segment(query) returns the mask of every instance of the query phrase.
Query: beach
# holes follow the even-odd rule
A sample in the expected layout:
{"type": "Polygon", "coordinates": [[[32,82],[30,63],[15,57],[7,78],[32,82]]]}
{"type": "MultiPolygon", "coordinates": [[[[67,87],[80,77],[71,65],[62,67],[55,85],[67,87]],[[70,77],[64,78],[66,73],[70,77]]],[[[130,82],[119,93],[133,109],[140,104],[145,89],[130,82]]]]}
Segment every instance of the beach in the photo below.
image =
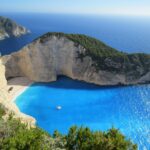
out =
{"type": "Polygon", "coordinates": [[[36,121],[33,117],[27,115],[21,112],[20,111],[18,107],[17,106],[14,101],[15,101],[16,97],[20,95],[23,92],[31,85],[34,83],[28,79],[24,77],[17,77],[15,78],[9,79],[6,86],[1,87],[0,92],[1,90],[0,99],[0,103],[4,106],[7,111],[7,113],[5,117],[9,117],[7,116],[11,113],[13,113],[15,118],[17,118],[21,120],[21,122],[25,123],[30,126],[34,126],[36,121]]]}

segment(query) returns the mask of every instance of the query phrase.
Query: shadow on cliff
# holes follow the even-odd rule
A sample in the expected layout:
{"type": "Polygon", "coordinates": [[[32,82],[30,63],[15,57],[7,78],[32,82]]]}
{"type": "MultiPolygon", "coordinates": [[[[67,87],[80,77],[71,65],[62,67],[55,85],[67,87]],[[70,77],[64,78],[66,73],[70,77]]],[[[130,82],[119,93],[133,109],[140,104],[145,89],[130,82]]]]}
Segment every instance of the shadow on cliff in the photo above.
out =
{"type": "Polygon", "coordinates": [[[58,76],[57,81],[52,82],[48,83],[36,83],[32,85],[32,87],[39,86],[43,86],[51,88],[64,89],[76,89],[91,90],[106,90],[111,88],[112,89],[118,88],[118,86],[99,86],[97,85],[84,82],[85,81],[74,80],[68,77],[64,76],[58,76]]]}
{"type": "MultiPolygon", "coordinates": [[[[64,76],[58,76],[57,79],[57,81],[47,83],[39,82],[35,83],[30,86],[34,87],[38,87],[41,86],[46,87],[60,89],[73,89],[71,90],[75,89],[78,90],[76,89],[82,90],[80,89],[85,90],[108,90],[112,89],[112,90],[114,89],[127,87],[122,85],[110,86],[104,86],[96,85],[91,83],[87,83],[83,81],[75,80],[72,79],[68,77],[64,76]]],[[[10,83],[8,81],[8,85],[10,86],[17,85],[26,86],[30,83],[27,84],[28,80],[27,82],[21,82],[16,80],[16,82],[10,83]]],[[[133,86],[135,85],[131,85],[129,86],[133,86]]],[[[139,86],[141,86],[140,84],[139,86]]]]}
{"type": "MultiPolygon", "coordinates": [[[[57,79],[57,81],[47,83],[39,82],[35,83],[30,86],[35,87],[43,86],[51,88],[64,89],[76,89],[91,90],[102,90],[113,89],[122,87],[124,86],[101,86],[90,83],[87,83],[83,81],[75,80],[72,79],[68,77],[64,76],[58,76],[57,79]]],[[[21,82],[16,80],[15,82],[9,82],[8,80],[8,85],[10,86],[17,85],[26,86],[28,85],[27,82],[21,82]]]]}
{"type": "MultiPolygon", "coordinates": [[[[47,83],[39,82],[35,83],[31,85],[32,87],[43,86],[51,88],[64,89],[75,89],[92,90],[101,90],[114,89],[119,88],[124,86],[118,86],[120,85],[114,86],[101,86],[90,83],[87,83],[83,81],[75,80],[72,79],[68,77],[64,76],[58,76],[57,79],[57,81],[47,83]]],[[[25,78],[21,79],[23,80],[23,82],[19,79],[18,81],[17,77],[15,81],[15,78],[13,78],[8,80],[8,85],[11,86],[15,85],[24,86],[28,86],[29,84],[29,80],[25,81],[25,78]],[[14,80],[14,82],[9,82],[9,80],[14,80]]]]}

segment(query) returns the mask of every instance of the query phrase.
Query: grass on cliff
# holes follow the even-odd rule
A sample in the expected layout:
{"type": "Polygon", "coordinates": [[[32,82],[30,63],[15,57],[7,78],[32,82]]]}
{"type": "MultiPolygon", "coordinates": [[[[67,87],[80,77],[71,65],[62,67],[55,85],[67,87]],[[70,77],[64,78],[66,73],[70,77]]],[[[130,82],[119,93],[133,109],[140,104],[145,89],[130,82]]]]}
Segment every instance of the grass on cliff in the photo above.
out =
{"type": "Polygon", "coordinates": [[[41,42],[44,42],[49,37],[53,36],[54,35],[58,37],[58,38],[65,37],[69,39],[75,43],[75,46],[79,46],[80,45],[87,50],[83,53],[79,53],[78,55],[81,60],[83,60],[85,56],[90,56],[94,62],[93,66],[95,66],[97,70],[104,70],[108,71],[117,72],[121,73],[126,74],[131,71],[133,72],[135,77],[137,76],[137,77],[142,75],[146,73],[148,71],[150,71],[150,55],[141,53],[137,53],[133,54],[124,53],[108,46],[102,42],[96,39],[85,35],[77,34],[69,34],[59,33],[51,32],[53,33],[48,33],[39,38],[41,42]],[[141,70],[138,69],[141,68],[141,70]]]}
{"type": "Polygon", "coordinates": [[[1,120],[3,115],[4,117],[5,113],[4,109],[2,105],[0,105],[0,118],[1,120]]]}
{"type": "Polygon", "coordinates": [[[2,34],[2,35],[6,33],[1,29],[0,30],[0,34],[2,34]]]}
{"type": "Polygon", "coordinates": [[[6,120],[1,119],[4,114],[3,106],[2,108],[0,104],[0,116],[0,149],[3,150],[57,150],[110,150],[137,150],[137,145],[134,144],[129,140],[118,130],[114,128],[111,129],[105,132],[98,131],[94,132],[92,131],[88,128],[78,127],[74,126],[69,129],[68,134],[64,135],[60,134],[57,130],[51,137],[49,134],[37,127],[35,128],[28,129],[26,125],[21,123],[20,120],[15,119],[11,116],[6,120]]]}

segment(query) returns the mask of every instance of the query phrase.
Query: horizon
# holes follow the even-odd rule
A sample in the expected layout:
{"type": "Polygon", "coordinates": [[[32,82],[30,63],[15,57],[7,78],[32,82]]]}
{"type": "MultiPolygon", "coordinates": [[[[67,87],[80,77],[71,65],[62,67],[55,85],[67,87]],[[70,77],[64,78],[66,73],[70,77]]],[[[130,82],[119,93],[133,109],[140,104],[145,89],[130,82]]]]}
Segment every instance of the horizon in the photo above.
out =
{"type": "Polygon", "coordinates": [[[57,0],[53,1],[45,0],[44,2],[41,0],[33,0],[29,2],[25,1],[26,0],[19,1],[21,0],[13,0],[13,3],[10,3],[9,0],[0,0],[1,2],[0,9],[0,13],[7,13],[5,12],[16,13],[51,13],[56,14],[54,13],[61,14],[69,14],[88,15],[100,15],[127,16],[150,16],[150,1],[146,0],[140,1],[142,0],[133,0],[132,2],[129,0],[124,1],[116,0],[110,0],[109,3],[103,0],[93,0],[92,2],[89,0],[81,0],[83,1],[77,0],[76,1],[70,0],[69,2],[66,0],[57,0]]]}

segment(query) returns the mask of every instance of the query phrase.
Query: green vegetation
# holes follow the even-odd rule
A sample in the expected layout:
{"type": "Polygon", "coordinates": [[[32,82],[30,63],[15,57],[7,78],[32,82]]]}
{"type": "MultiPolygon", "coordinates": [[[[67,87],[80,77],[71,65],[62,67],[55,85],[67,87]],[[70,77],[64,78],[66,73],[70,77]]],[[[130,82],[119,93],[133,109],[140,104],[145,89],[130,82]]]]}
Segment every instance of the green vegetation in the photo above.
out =
{"type": "Polygon", "coordinates": [[[5,113],[4,109],[2,105],[0,105],[0,118],[1,120],[3,115],[4,117],[5,113]]]}
{"type": "Polygon", "coordinates": [[[4,32],[1,28],[0,30],[0,34],[3,34],[1,35],[5,34],[5,30],[4,32]]]}
{"type": "Polygon", "coordinates": [[[6,120],[2,119],[2,114],[4,114],[4,112],[3,108],[1,106],[0,108],[0,112],[3,112],[0,115],[0,150],[54,150],[58,149],[62,150],[65,146],[66,145],[64,137],[60,137],[52,138],[49,134],[38,128],[37,127],[35,128],[28,129],[26,125],[21,123],[20,120],[14,119],[13,118],[10,114],[10,117],[6,120]]]}
{"type": "Polygon", "coordinates": [[[75,126],[71,127],[67,135],[62,135],[57,131],[54,132],[53,136],[50,136],[49,134],[38,128],[32,128],[28,129],[26,125],[22,124],[19,120],[13,119],[12,115],[6,121],[2,119],[2,115],[4,115],[4,111],[2,107],[0,107],[0,119],[0,149],[3,150],[137,150],[137,146],[131,142],[132,141],[126,139],[119,131],[113,128],[109,130],[106,132],[99,132],[101,131],[94,132],[92,131],[88,128],[84,128],[82,127],[78,128],[75,126]]]}
{"type": "Polygon", "coordinates": [[[104,132],[96,131],[98,132],[93,132],[88,128],[81,128],[83,127],[78,128],[75,126],[73,127],[71,127],[67,136],[67,149],[72,150],[78,149],[79,150],[130,150],[136,150],[137,148],[137,146],[133,144],[132,144],[130,140],[126,140],[126,139],[118,130],[113,128],[107,131],[108,132],[104,132]]]}
{"type": "Polygon", "coordinates": [[[100,70],[110,71],[116,73],[116,72],[126,74],[132,74],[130,73],[131,71],[135,78],[137,78],[145,74],[149,71],[150,71],[150,55],[146,54],[139,53],[135,54],[129,54],[121,52],[108,46],[102,42],[96,39],[85,35],[75,34],[54,33],[53,33],[48,33],[39,38],[41,42],[45,42],[46,41],[48,37],[50,37],[54,35],[58,37],[58,38],[65,37],[73,41],[77,47],[80,45],[84,48],[86,49],[86,51],[78,54],[79,58],[81,58],[82,61],[85,56],[90,56],[94,62],[93,65],[94,66],[96,67],[97,71],[100,70]]]}

